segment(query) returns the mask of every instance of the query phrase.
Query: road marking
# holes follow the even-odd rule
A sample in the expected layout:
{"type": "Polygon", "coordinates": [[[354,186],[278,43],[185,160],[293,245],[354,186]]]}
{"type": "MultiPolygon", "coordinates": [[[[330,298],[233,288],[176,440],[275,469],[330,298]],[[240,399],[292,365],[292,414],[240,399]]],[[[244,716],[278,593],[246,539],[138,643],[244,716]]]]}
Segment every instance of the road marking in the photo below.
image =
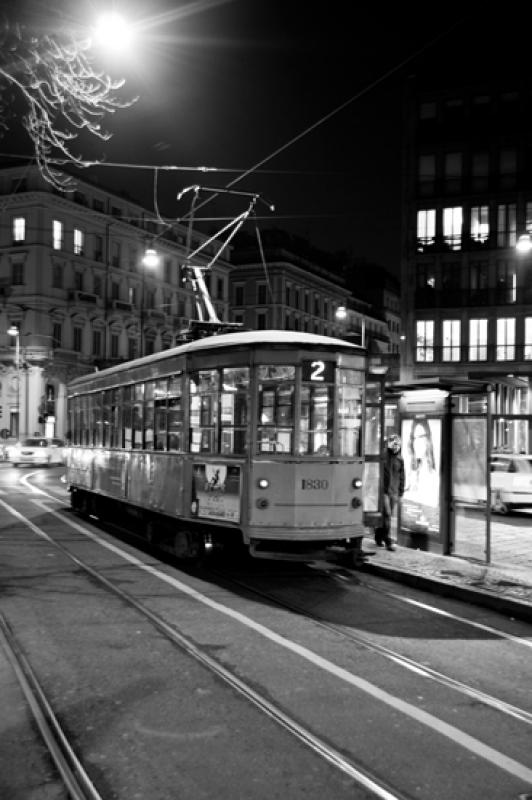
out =
{"type": "MultiPolygon", "coordinates": [[[[142,561],[110,542],[104,540],[74,521],[55,511],[51,511],[42,500],[33,500],[36,505],[83,535],[131,564],[161,580],[189,597],[245,626],[270,641],[295,654],[337,678],[380,701],[460,745],[472,753],[525,782],[532,785],[532,769],[505,755],[452,725],[383,690],[366,680],[337,665],[308,649],[279,634],[241,613],[210,598],[177,579],[142,561]]],[[[34,532],[51,540],[47,534],[6,503],[0,500],[0,504],[15,516],[25,522],[34,532]]]]}

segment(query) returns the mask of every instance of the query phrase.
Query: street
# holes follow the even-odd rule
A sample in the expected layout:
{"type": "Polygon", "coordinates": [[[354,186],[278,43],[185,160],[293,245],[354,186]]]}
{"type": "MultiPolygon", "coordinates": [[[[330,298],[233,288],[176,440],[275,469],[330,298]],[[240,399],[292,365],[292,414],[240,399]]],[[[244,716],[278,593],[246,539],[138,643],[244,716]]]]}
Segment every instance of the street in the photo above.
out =
{"type": "MultiPolygon", "coordinates": [[[[532,643],[530,625],[450,599],[390,584],[378,577],[342,568],[263,561],[213,562],[193,571],[157,557],[128,538],[114,536],[96,519],[85,520],[70,512],[62,468],[16,470],[5,466],[0,473],[0,613],[30,664],[71,745],[101,798],[310,798],[418,798],[425,800],[518,798],[532,791],[530,662],[532,643]]],[[[4,647],[0,649],[0,674],[7,703],[1,724],[2,743],[1,797],[67,797],[19,694],[4,647]]],[[[513,517],[496,521],[513,530],[513,517]]]]}

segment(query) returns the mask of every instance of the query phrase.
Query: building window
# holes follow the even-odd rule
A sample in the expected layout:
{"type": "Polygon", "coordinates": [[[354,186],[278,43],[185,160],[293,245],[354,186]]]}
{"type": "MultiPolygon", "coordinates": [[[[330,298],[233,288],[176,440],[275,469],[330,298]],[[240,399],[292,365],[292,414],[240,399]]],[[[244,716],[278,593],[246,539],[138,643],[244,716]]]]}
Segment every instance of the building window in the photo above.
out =
{"type": "Polygon", "coordinates": [[[79,255],[83,255],[84,251],[84,232],[79,229],[75,228],[73,233],[74,237],[74,254],[79,255]]]}
{"type": "Polygon", "coordinates": [[[15,244],[20,243],[25,241],[25,231],[26,227],[25,222],[25,217],[18,216],[13,218],[12,231],[13,243],[15,244]]]}
{"type": "Polygon", "coordinates": [[[128,338],[128,360],[134,360],[137,356],[137,340],[133,338],[128,338]]]}
{"type": "Polygon", "coordinates": [[[429,264],[420,263],[416,265],[416,288],[421,289],[435,289],[435,278],[434,267],[429,264]]]}
{"type": "Polygon", "coordinates": [[[75,290],[79,291],[83,291],[83,273],[79,271],[75,271],[74,274],[74,286],[75,290]]]}
{"type": "Polygon", "coordinates": [[[103,261],[103,237],[99,235],[94,235],[94,260],[101,262],[103,261]]]}
{"type": "MultiPolygon", "coordinates": [[[[242,306],[244,303],[244,288],[241,284],[234,287],[234,302],[236,306],[242,306]]],[[[260,285],[258,288],[260,289],[260,285]]]]}
{"type": "Polygon", "coordinates": [[[488,264],[484,261],[479,262],[472,262],[469,267],[469,286],[471,303],[484,303],[487,299],[488,277],[488,264]]]}
{"type": "Polygon", "coordinates": [[[121,251],[119,242],[113,241],[112,244],[112,252],[111,261],[112,265],[116,267],[120,267],[120,261],[121,251]]]}
{"type": "Polygon", "coordinates": [[[94,356],[101,356],[102,338],[102,334],[100,330],[94,330],[92,340],[92,352],[94,356]]]}
{"type": "Polygon", "coordinates": [[[286,284],[285,287],[285,303],[286,307],[291,305],[292,293],[292,289],[291,284],[286,284]]]}
{"type": "Polygon", "coordinates": [[[500,151],[499,160],[500,188],[504,189],[515,188],[517,167],[517,158],[515,149],[504,149],[500,151]]]}
{"type": "Polygon", "coordinates": [[[117,281],[112,281],[111,284],[111,299],[114,300],[118,300],[120,296],[120,285],[117,281]]]}
{"type": "Polygon", "coordinates": [[[436,102],[424,102],[419,105],[418,111],[420,120],[436,120],[436,102]]]}
{"type": "Polygon", "coordinates": [[[483,361],[487,360],[487,336],[488,324],[487,319],[471,319],[469,322],[469,361],[483,361]]]}
{"type": "Polygon", "coordinates": [[[224,282],[223,278],[218,278],[217,281],[217,295],[219,299],[223,299],[224,297],[224,282]]]}
{"type": "Polygon", "coordinates": [[[516,206],[513,202],[512,204],[499,204],[497,210],[497,247],[515,247],[516,241],[516,206]]]}
{"type": "Polygon", "coordinates": [[[53,220],[53,250],[62,250],[64,242],[64,226],[62,222],[58,220],[53,220]]]}
{"type": "Polygon", "coordinates": [[[515,303],[517,298],[516,285],[517,280],[515,267],[512,262],[508,262],[498,261],[497,266],[496,282],[497,292],[496,303],[515,303]]]}
{"type": "Polygon", "coordinates": [[[266,284],[257,284],[257,304],[261,305],[265,305],[267,303],[266,284]]]}
{"type": "Polygon", "coordinates": [[[12,285],[24,285],[24,264],[21,262],[13,262],[11,270],[11,281],[12,285]]]}
{"type": "Polygon", "coordinates": [[[458,207],[449,207],[443,209],[443,234],[444,242],[453,250],[458,250],[461,248],[462,230],[462,224],[463,216],[462,209],[459,205],[458,207]]]}
{"type": "Polygon", "coordinates": [[[489,171],[489,156],[488,152],[473,153],[471,170],[472,174],[472,180],[471,182],[473,191],[484,191],[488,189],[489,171]]]}
{"type": "Polygon", "coordinates": [[[266,313],[262,312],[258,312],[256,318],[256,326],[258,330],[265,330],[266,328],[267,317],[266,313]]]}
{"type": "Polygon", "coordinates": [[[166,283],[171,283],[172,275],[172,262],[170,258],[165,258],[164,263],[164,279],[166,283]]]}
{"type": "Polygon", "coordinates": [[[432,362],[434,359],[434,322],[431,320],[418,320],[416,323],[416,361],[421,362],[432,362]]]}
{"type": "Polygon", "coordinates": [[[423,209],[418,211],[417,216],[417,232],[418,250],[422,250],[423,247],[433,245],[435,241],[436,225],[436,209],[423,209]]]}
{"type": "Polygon", "coordinates": [[[62,343],[62,327],[61,323],[53,323],[52,332],[52,348],[56,349],[61,347],[62,343]]]}
{"type": "Polygon", "coordinates": [[[99,296],[100,298],[102,295],[102,278],[99,276],[95,276],[93,280],[93,293],[99,296]]]}
{"type": "Polygon", "coordinates": [[[73,330],[73,350],[77,352],[82,352],[82,328],[76,326],[73,330]]]}
{"type": "Polygon", "coordinates": [[[442,360],[456,362],[460,360],[460,320],[443,320],[442,329],[442,339],[443,343],[442,356],[442,360]]]}
{"type": "Polygon", "coordinates": [[[482,206],[475,206],[471,208],[470,223],[470,231],[471,239],[476,242],[483,243],[487,242],[489,238],[489,208],[486,204],[482,206]]]}
{"type": "Polygon", "coordinates": [[[461,263],[446,263],[442,264],[442,290],[446,292],[460,290],[461,268],[461,263]]]}
{"type": "Polygon", "coordinates": [[[436,160],[434,154],[429,154],[427,155],[420,155],[418,159],[418,191],[421,196],[428,196],[434,194],[435,189],[436,169],[436,160]]]}
{"type": "Polygon", "coordinates": [[[54,262],[52,269],[52,288],[61,289],[63,288],[63,266],[54,262]]]}
{"type": "Polygon", "coordinates": [[[315,295],[314,298],[314,316],[320,316],[320,299],[319,295],[315,295]]]}
{"type": "Polygon", "coordinates": [[[460,192],[461,188],[462,172],[462,153],[446,153],[444,161],[444,189],[446,193],[455,193],[460,192]]]}
{"type": "Polygon", "coordinates": [[[528,360],[532,360],[532,317],[526,317],[524,321],[524,359],[528,360]]]}
{"type": "Polygon", "coordinates": [[[499,318],[497,321],[497,336],[496,357],[497,361],[515,360],[515,318],[499,318]]]}
{"type": "Polygon", "coordinates": [[[111,354],[111,358],[118,358],[119,354],[119,338],[118,334],[111,334],[110,346],[111,354]]]}

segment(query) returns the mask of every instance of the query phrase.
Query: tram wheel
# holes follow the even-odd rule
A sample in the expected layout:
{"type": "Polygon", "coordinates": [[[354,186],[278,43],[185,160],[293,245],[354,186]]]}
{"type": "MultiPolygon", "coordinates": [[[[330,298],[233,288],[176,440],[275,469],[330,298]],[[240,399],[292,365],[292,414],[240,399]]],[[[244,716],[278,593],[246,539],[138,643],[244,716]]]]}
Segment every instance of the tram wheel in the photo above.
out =
{"type": "Polygon", "coordinates": [[[174,533],[173,548],[175,556],[180,559],[189,559],[193,560],[202,559],[204,552],[204,546],[203,537],[199,532],[182,530],[174,533]]]}

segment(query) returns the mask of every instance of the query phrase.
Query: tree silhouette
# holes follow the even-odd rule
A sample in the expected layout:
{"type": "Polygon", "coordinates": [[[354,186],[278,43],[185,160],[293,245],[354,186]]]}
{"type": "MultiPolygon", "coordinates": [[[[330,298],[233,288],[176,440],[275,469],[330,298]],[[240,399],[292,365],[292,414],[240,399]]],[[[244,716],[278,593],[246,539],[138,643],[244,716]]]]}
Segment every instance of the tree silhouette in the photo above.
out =
{"type": "Polygon", "coordinates": [[[83,158],[73,152],[72,144],[83,130],[105,142],[112,135],[102,127],[103,120],[109,114],[132,105],[136,99],[120,99],[120,91],[126,82],[122,79],[115,80],[95,66],[91,38],[76,38],[66,31],[36,36],[23,26],[4,22],[0,35],[0,133],[9,131],[12,123],[21,118],[17,110],[22,100],[22,124],[30,139],[37,163],[44,178],[56,188],[63,191],[72,188],[75,180],[57,168],[69,164],[84,168],[83,158]]]}

